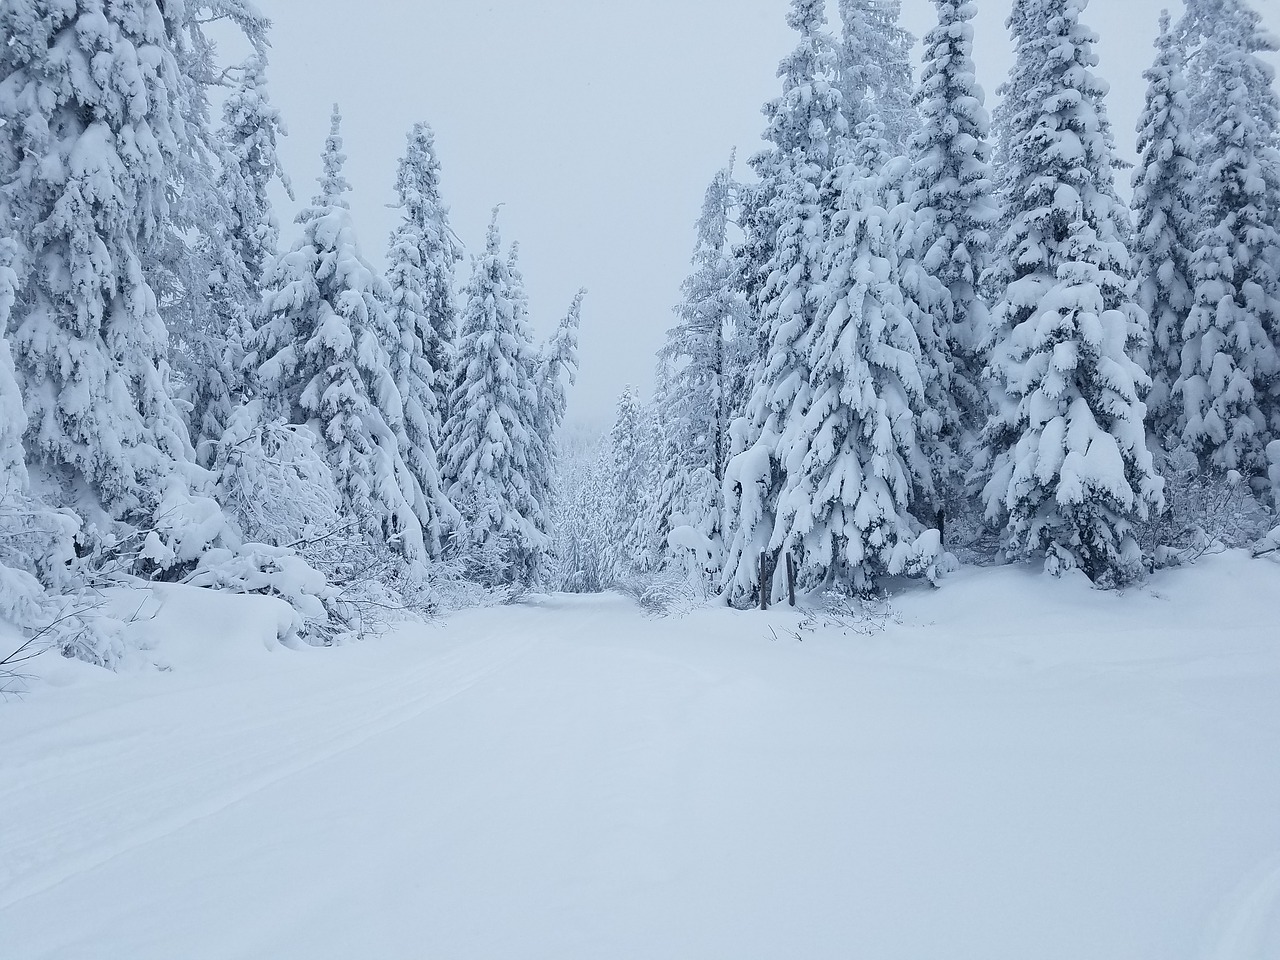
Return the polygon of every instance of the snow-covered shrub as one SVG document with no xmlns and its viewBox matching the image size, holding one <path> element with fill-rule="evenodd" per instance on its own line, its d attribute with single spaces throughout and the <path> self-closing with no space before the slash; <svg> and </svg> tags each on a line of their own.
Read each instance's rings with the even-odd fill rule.
<svg viewBox="0 0 1280 960">
<path fill-rule="evenodd" d="M 1144 553 L 1154 558 L 1156 567 L 1172 566 L 1193 562 L 1208 553 L 1248 546 L 1258 540 L 1275 522 L 1242 476 L 1235 472 L 1204 472 L 1195 453 L 1185 446 L 1164 455 L 1161 469 L 1166 482 L 1165 509 L 1140 526 L 1140 538 Z"/>
<path fill-rule="evenodd" d="M 1269 475 L 1272 505 L 1275 510 L 1280 511 L 1280 439 L 1269 443 L 1267 450 L 1269 465 Z"/>
<path fill-rule="evenodd" d="M 667 568 L 656 572 L 634 574 L 618 578 L 613 586 L 621 593 L 631 598 L 650 616 L 684 615 L 704 599 L 684 571 L 677 568 Z"/>
</svg>

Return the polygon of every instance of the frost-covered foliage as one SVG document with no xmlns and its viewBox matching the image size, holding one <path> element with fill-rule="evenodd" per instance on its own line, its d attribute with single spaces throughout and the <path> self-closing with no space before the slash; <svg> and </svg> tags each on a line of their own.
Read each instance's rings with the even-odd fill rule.
<svg viewBox="0 0 1280 960">
<path fill-rule="evenodd" d="M 426 124 L 419 123 L 410 131 L 406 153 L 401 159 L 396 185 L 402 220 L 392 233 L 388 255 L 389 322 L 395 329 L 395 341 L 390 348 L 390 371 L 403 405 L 403 421 L 397 433 L 401 451 L 422 495 L 420 518 L 429 552 L 438 557 L 444 538 L 461 524 L 461 517 L 442 489 L 439 452 L 443 429 L 441 398 L 451 373 L 448 359 L 452 344 L 443 339 L 442 328 L 451 336 L 453 320 L 452 269 L 454 256 L 438 191 L 439 161 L 435 153 L 433 133 Z"/>
<path fill-rule="evenodd" d="M 0 239 L 0 618 L 31 634 L 45 626 L 52 619 L 55 603 L 45 591 L 46 583 L 56 583 L 73 556 L 72 539 L 80 525 L 71 517 L 46 508 L 31 495 L 23 445 L 26 418 L 6 334 L 17 287 L 18 248 L 10 239 Z"/>
<path fill-rule="evenodd" d="M 973 20 L 977 13 L 974 0 L 935 0 L 938 22 L 925 38 L 924 68 L 916 101 L 922 123 L 911 144 L 913 184 L 911 253 L 922 270 L 945 286 L 950 301 L 938 316 L 946 355 L 951 364 L 950 394 L 969 430 L 980 428 L 986 405 L 979 385 L 983 364 L 980 349 L 989 322 L 987 306 L 978 289 L 979 280 L 987 267 L 992 237 L 998 218 L 988 140 L 990 127 L 973 59 Z"/>
<path fill-rule="evenodd" d="M 920 121 L 913 104 L 914 83 L 910 56 L 917 39 L 900 26 L 901 0 L 838 0 L 842 29 L 838 63 L 838 72 L 843 108 L 851 130 L 871 115 L 878 116 L 885 125 L 885 137 L 893 156 L 905 155 Z"/>
<path fill-rule="evenodd" d="M 438 419 L 437 431 L 442 430 L 449 413 L 448 406 L 452 386 L 450 376 L 455 366 L 454 343 L 457 333 L 457 307 L 453 290 L 455 266 L 462 260 L 461 250 L 449 224 L 448 209 L 443 202 L 441 192 L 441 165 L 432 129 L 427 123 L 416 123 L 408 134 L 405 154 L 400 162 L 395 187 L 403 222 L 393 234 L 389 259 L 393 292 L 396 287 L 395 264 L 406 262 L 410 247 L 417 249 L 411 268 L 413 284 L 419 285 L 422 310 L 418 335 L 425 364 L 435 373 L 429 385 L 435 397 L 434 412 L 423 407 L 428 419 Z"/>
<path fill-rule="evenodd" d="M 216 140 L 219 167 L 214 186 L 224 207 L 221 219 L 204 225 L 194 253 L 207 261 L 207 304 L 209 312 L 197 329 L 187 331 L 188 395 L 191 405 L 192 438 L 201 464 L 211 463 L 212 445 L 220 439 L 237 404 L 243 400 L 245 389 L 243 367 L 246 345 L 252 334 L 252 319 L 260 302 L 265 268 L 278 251 L 279 233 L 268 191 L 277 180 L 291 197 L 293 191 L 277 155 L 278 138 L 286 132 L 278 110 L 270 102 L 266 88 L 264 55 L 253 54 L 236 72 L 234 82 L 223 105 L 223 121 Z"/>
<path fill-rule="evenodd" d="M 186 428 L 169 392 L 167 332 L 143 269 L 143 254 L 172 212 L 169 191 L 172 169 L 187 144 L 179 107 L 185 92 L 173 42 L 176 12 L 151 0 L 121 5 L 95 0 L 73 0 L 56 4 L 17 2 L 0 5 L 0 121 L 0 221 L 21 247 L 29 269 L 21 270 L 8 334 L 27 413 L 26 449 L 29 460 L 66 479 L 87 500 L 119 519 L 144 517 L 156 508 L 175 471 L 181 472 L 193 459 Z"/>
<path fill-rule="evenodd" d="M 395 334 L 384 310 L 386 286 L 359 252 L 346 194 L 339 113 L 335 107 L 318 194 L 298 218 L 303 234 L 290 251 L 277 259 L 265 279 L 265 295 L 246 364 L 253 370 L 257 393 L 266 401 L 267 417 L 299 425 L 308 424 L 320 440 L 347 514 L 358 520 L 373 544 L 393 546 L 409 563 L 422 563 L 427 555 L 420 516 L 429 516 L 419 486 L 400 451 L 398 434 L 403 424 L 403 404 L 389 367 L 388 344 L 395 346 Z"/>
<path fill-rule="evenodd" d="M 788 420 L 779 439 L 778 455 L 787 479 L 777 510 L 774 543 L 796 558 L 799 582 L 806 587 L 831 585 L 860 592 L 870 589 L 877 576 L 904 574 L 939 576 L 940 542 L 937 530 L 926 531 L 911 513 L 913 505 L 935 495 L 935 474 L 921 442 L 920 430 L 935 424 L 926 395 L 927 363 L 900 284 L 895 217 L 883 206 L 879 180 L 851 163 L 837 180 L 842 198 L 831 228 L 815 324 L 797 344 L 807 355 L 811 393 L 804 416 Z M 784 570 L 777 571 L 775 590 L 780 590 Z M 864 122 L 858 133 L 873 133 Z"/>
<path fill-rule="evenodd" d="M 608 436 L 604 454 L 606 463 L 607 501 L 604 528 L 607 577 L 610 584 L 624 582 L 637 575 L 651 572 L 661 566 L 662 546 L 658 532 L 650 527 L 651 510 L 645 501 L 656 492 L 655 445 L 654 426 L 651 415 L 632 388 L 628 386 L 618 398 L 615 419 Z"/>
<path fill-rule="evenodd" d="M 1150 428 L 1157 438 L 1164 439 L 1177 424 L 1177 414 L 1171 401 L 1173 388 L 1181 373 L 1183 328 L 1193 303 L 1191 252 L 1196 246 L 1197 227 L 1195 218 L 1196 148 L 1190 125 L 1190 109 L 1182 67 L 1182 53 L 1176 42 L 1167 13 L 1162 16 L 1155 63 L 1144 75 L 1148 82 L 1146 104 L 1138 129 L 1139 161 L 1133 175 L 1133 207 L 1136 221 L 1134 247 L 1137 302 L 1150 319 L 1151 347 L 1146 367 L 1153 383 L 1148 403 Z"/>
<path fill-rule="evenodd" d="M 537 392 L 537 410 L 534 428 L 539 440 L 533 451 L 541 458 L 535 463 L 531 478 L 533 495 L 549 525 L 555 511 L 556 477 L 560 468 L 561 452 L 559 435 L 566 415 L 569 389 L 576 381 L 578 370 L 578 343 L 582 306 L 587 291 L 579 290 L 567 313 L 537 355 L 535 385 Z"/>
<path fill-rule="evenodd" d="M 547 574 L 547 588 L 575 593 L 594 593 L 609 588 L 609 567 L 608 544 L 604 535 L 609 507 L 608 463 L 605 458 L 603 437 L 579 430 L 562 439 L 552 498 L 551 543 Z"/>
<path fill-rule="evenodd" d="M 779 66 L 783 94 L 764 108 L 768 122 L 765 137 L 773 146 L 752 160 L 769 206 L 752 217 L 750 227 L 766 234 L 761 242 L 746 242 L 767 252 L 768 258 L 755 272 L 764 280 L 757 294 L 757 340 L 761 355 L 745 419 L 731 448 L 737 462 L 729 465 L 725 479 L 727 549 L 723 583 L 739 596 L 756 590 L 756 559 L 762 550 L 776 550 L 781 543 L 772 542 L 775 511 L 786 478 L 776 446 L 791 420 L 803 417 L 808 405 L 809 362 L 799 342 L 816 321 L 816 290 L 823 278 L 824 241 L 830 204 L 823 196 L 847 127 L 835 81 L 836 43 L 826 29 L 825 5 L 819 0 L 793 0 L 786 22 L 800 35 L 797 47 Z"/>
<path fill-rule="evenodd" d="M 503 256 L 496 209 L 489 227 L 485 253 L 473 261 L 472 276 L 464 291 L 454 381 L 445 433 L 443 470 L 449 495 L 464 517 L 461 550 L 479 558 L 485 567 L 474 572 L 483 583 L 532 585 L 537 579 L 547 542 L 545 517 L 533 491 L 533 474 L 543 454 L 537 429 L 538 391 L 533 375 L 536 368 L 523 281 L 516 264 L 516 249 Z"/>
<path fill-rule="evenodd" d="M 1027 557 L 1044 553 L 1049 571 L 1080 568 L 1097 583 L 1118 584 L 1139 576 L 1144 563 L 1131 526 L 1161 504 L 1161 489 L 1145 439 L 1142 394 L 1150 382 L 1132 358 L 1146 334 L 1146 317 L 1130 297 L 1129 218 L 1114 194 L 1112 149 L 1103 100 L 1105 85 L 1094 75 L 1096 37 L 1079 21 L 1086 0 L 1067 0 L 1044 18 L 1042 36 L 1021 46 L 1017 81 L 1027 100 L 1014 116 L 1006 149 L 1014 171 L 1006 181 L 1009 227 L 1000 244 L 992 272 L 1003 292 L 993 311 L 990 374 L 995 388 L 994 411 L 982 438 L 989 456 L 985 498 L 990 519 L 1005 525 L 1009 555 Z"/>
<path fill-rule="evenodd" d="M 1280 213 L 1280 158 L 1275 141 L 1280 128 L 1280 104 L 1272 87 L 1274 72 L 1257 54 L 1276 49 L 1275 41 L 1261 30 L 1259 15 L 1234 0 L 1222 0 L 1200 45 L 1209 73 L 1199 87 L 1210 122 L 1199 152 L 1201 179 L 1197 221 L 1203 226 L 1191 264 L 1195 300 L 1184 326 L 1180 374 L 1174 388 L 1178 435 L 1209 467 L 1255 475 L 1267 472 L 1266 447 L 1280 425 L 1280 355 L 1280 238 L 1275 220 Z"/>
<path fill-rule="evenodd" d="M 676 309 L 678 323 L 669 330 L 659 355 L 655 407 L 658 425 L 657 483 L 651 498 L 652 515 L 648 521 L 666 555 L 691 564 L 700 577 L 719 570 L 724 529 L 720 513 L 720 489 L 729 452 L 733 354 L 744 326 L 745 308 L 729 246 L 728 225 L 736 199 L 731 164 L 716 175 L 705 194 L 701 216 L 697 222 L 692 272 L 682 284 L 683 300 Z"/>
</svg>

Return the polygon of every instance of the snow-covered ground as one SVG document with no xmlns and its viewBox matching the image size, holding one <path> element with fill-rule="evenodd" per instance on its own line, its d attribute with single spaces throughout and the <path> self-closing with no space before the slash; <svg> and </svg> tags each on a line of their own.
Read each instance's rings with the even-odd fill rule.
<svg viewBox="0 0 1280 960">
<path fill-rule="evenodd" d="M 466 613 L 446 623 L 333 650 L 284 650 L 272 644 L 279 612 L 272 602 L 160 589 L 139 613 L 164 667 L 114 675 L 46 660 L 28 697 L 0 704 L 0 956 L 8 960 L 43 958 L 347 960 L 406 958 L 945 960 L 1274 960 L 1280 943 L 1280 565 L 1231 553 L 1118 597 L 1017 568 L 964 572 L 938 589 L 898 597 L 902 622 L 872 637 L 830 629 L 796 632 L 797 614 L 701 609 L 682 619 L 648 620 L 623 598 L 550 598 L 531 606 Z"/>
</svg>

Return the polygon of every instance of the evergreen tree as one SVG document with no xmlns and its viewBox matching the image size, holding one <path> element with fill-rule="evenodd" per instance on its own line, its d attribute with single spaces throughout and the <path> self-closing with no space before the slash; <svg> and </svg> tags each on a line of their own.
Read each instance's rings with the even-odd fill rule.
<svg viewBox="0 0 1280 960">
<path fill-rule="evenodd" d="M 926 361 L 899 278 L 897 223 L 893 214 L 882 205 L 883 186 L 853 162 L 838 177 L 842 200 L 832 225 L 817 323 L 805 341 L 813 397 L 803 417 L 788 424 L 795 435 L 782 437 L 787 484 L 780 501 L 775 540 L 796 557 L 800 583 L 809 586 L 832 585 L 859 591 L 869 589 L 880 575 L 938 573 L 940 546 L 937 531 L 926 531 L 911 514 L 915 501 L 934 495 L 934 472 L 916 427 L 927 418 Z M 864 122 L 858 133 L 874 136 L 874 129 Z"/>
<path fill-rule="evenodd" d="M 285 131 L 279 112 L 270 102 L 266 91 L 264 54 L 255 53 L 244 62 L 223 106 L 223 121 L 216 144 L 220 159 L 215 188 L 225 207 L 225 221 L 209 224 L 196 245 L 196 255 L 209 263 L 207 301 L 210 313 L 200 330 L 191 332 L 188 394 L 193 410 L 190 419 L 198 456 L 206 466 L 245 390 L 242 368 L 247 342 L 252 334 L 252 318 L 261 299 L 264 270 L 278 251 L 279 231 L 268 194 L 271 184 L 278 180 L 292 198 L 292 188 L 277 156 L 277 140 Z"/>
<path fill-rule="evenodd" d="M 1275 49 L 1275 42 L 1261 30 L 1259 16 L 1235 0 L 1219 0 L 1211 34 L 1204 40 L 1205 61 L 1213 66 L 1204 88 L 1207 115 L 1213 119 L 1200 154 L 1201 186 L 1198 219 L 1204 227 L 1191 263 L 1195 300 L 1184 328 L 1180 375 L 1174 389 L 1180 437 L 1209 467 L 1260 474 L 1267 470 L 1265 451 L 1273 432 L 1280 428 L 1280 358 L 1276 355 L 1280 334 L 1280 240 L 1275 221 L 1280 212 L 1280 159 L 1276 147 L 1280 110 L 1272 85 L 1274 71 L 1258 57 L 1258 51 Z"/>
<path fill-rule="evenodd" d="M 407 152 L 400 162 L 396 186 L 402 221 L 392 233 L 388 255 L 389 314 L 395 337 L 390 354 L 390 370 L 403 404 L 403 427 L 398 438 L 407 463 L 423 495 L 422 523 L 430 551 L 438 554 L 444 533 L 460 524 L 460 515 L 444 493 L 440 477 L 439 454 L 443 426 L 440 402 L 451 371 L 448 359 L 451 344 L 442 340 L 442 328 L 452 337 L 453 307 L 451 283 L 453 254 L 436 188 L 439 165 L 430 128 L 420 122 L 409 134 Z"/>
<path fill-rule="evenodd" d="M 403 222 L 393 242 L 415 243 L 421 276 L 425 324 L 420 332 L 425 360 L 436 374 L 431 386 L 436 398 L 435 407 L 442 424 L 449 414 L 448 405 L 453 386 L 447 379 L 455 365 L 454 344 L 457 333 L 457 308 L 453 290 L 455 266 L 462 260 L 461 250 L 449 224 L 448 209 L 442 201 L 440 188 L 441 166 L 432 129 L 427 123 L 416 123 L 407 136 L 406 152 L 400 162 L 396 183 L 396 191 Z"/>
<path fill-rule="evenodd" d="M 920 122 L 913 103 L 914 82 L 911 64 L 911 51 L 917 40 L 900 25 L 901 0 L 838 0 L 842 31 L 838 62 L 838 74 L 844 112 L 851 130 L 872 112 L 884 122 L 886 139 L 892 156 L 905 155 Z"/>
<path fill-rule="evenodd" d="M 718 498 L 729 450 L 730 399 L 735 333 L 741 329 L 745 305 L 739 291 L 728 241 L 728 229 L 736 192 L 731 165 L 718 173 L 707 189 L 697 226 L 692 271 L 681 286 L 685 297 L 676 309 L 678 323 L 669 330 L 659 358 L 655 405 L 660 431 L 659 476 L 651 524 L 664 546 L 675 527 L 693 527 L 710 545 L 708 560 L 718 560 L 723 535 Z"/>
<path fill-rule="evenodd" d="M 609 496 L 605 527 L 607 564 L 610 584 L 624 584 L 635 575 L 651 572 L 657 568 L 645 502 L 652 489 L 654 454 L 650 419 L 634 390 L 629 385 L 618 399 L 616 416 L 606 446 Z"/>
<path fill-rule="evenodd" d="M 485 254 L 473 261 L 472 276 L 465 289 L 457 349 L 457 368 L 443 446 L 448 495 L 463 513 L 466 530 L 464 549 L 478 568 L 475 573 L 499 583 L 532 583 L 537 576 L 547 544 L 546 519 L 535 496 L 533 475 L 541 455 L 536 427 L 538 391 L 529 374 L 534 367 L 523 280 L 516 266 L 514 247 L 510 256 L 503 258 L 496 210 L 488 231 Z"/>
<path fill-rule="evenodd" d="M 809 373 L 802 339 L 814 324 L 817 288 L 823 277 L 823 250 L 831 201 L 823 192 L 847 128 L 835 79 L 836 44 L 825 28 L 825 5 L 819 0 L 793 0 L 786 22 L 801 35 L 797 47 L 778 67 L 783 86 L 782 96 L 765 107 L 768 126 L 765 137 L 773 147 L 752 160 L 769 206 L 752 214 L 751 229 L 765 233 L 763 241 L 747 243 L 768 252 L 768 259 L 756 269 L 763 282 L 758 291 L 758 371 L 744 424 L 735 430 L 734 455 L 725 477 L 726 527 L 733 532 L 728 541 L 724 581 L 737 594 L 749 594 L 757 586 L 756 559 L 762 551 L 776 552 L 780 545 L 773 537 L 773 516 L 785 478 L 781 465 L 787 454 L 777 448 L 792 419 L 802 418 L 807 407 Z"/>
<path fill-rule="evenodd" d="M 1148 82 L 1146 105 L 1139 124 L 1138 163 L 1133 176 L 1133 205 L 1136 222 L 1134 249 L 1137 303 L 1149 317 L 1152 341 L 1150 357 L 1145 365 L 1153 383 L 1148 402 L 1149 426 L 1157 437 L 1165 438 L 1177 423 L 1176 411 L 1171 404 L 1173 386 L 1180 375 L 1184 325 L 1192 305 L 1191 252 L 1197 244 L 1193 194 L 1196 180 L 1196 150 L 1189 123 L 1189 107 L 1181 65 L 1181 55 L 1166 12 L 1162 17 L 1155 64 L 1144 74 Z"/>
<path fill-rule="evenodd" d="M 533 495 L 550 527 L 550 519 L 554 514 L 555 481 L 560 463 L 559 433 L 564 421 L 568 402 L 568 388 L 576 382 L 578 367 L 578 342 L 582 304 L 587 291 L 579 290 L 568 311 L 538 355 L 535 379 L 537 394 L 537 410 L 535 432 L 539 440 L 536 449 L 543 455 L 534 472 Z"/>
<path fill-rule="evenodd" d="M 318 194 L 298 218 L 303 234 L 290 251 L 277 259 L 266 277 L 263 304 L 247 361 L 271 414 L 289 423 L 310 425 L 319 440 L 348 515 L 356 519 L 373 542 L 393 544 L 409 563 L 423 562 L 427 552 L 419 516 L 427 515 L 422 494 L 398 447 L 403 428 L 403 410 L 385 345 L 394 335 L 382 304 L 388 295 L 382 282 L 360 255 L 348 206 L 339 112 L 335 105 Z"/>
<path fill-rule="evenodd" d="M 946 287 L 948 302 L 936 314 L 941 322 L 944 351 L 952 366 L 949 394 L 960 406 L 966 428 L 979 427 L 986 408 L 979 386 L 983 362 L 979 349 L 989 322 L 987 306 L 978 289 L 978 282 L 987 266 L 993 232 L 998 220 L 988 142 L 990 127 L 973 61 L 973 21 L 977 11 L 973 0 L 935 0 L 939 24 L 925 37 L 925 56 L 920 89 L 916 98 L 923 125 L 912 141 L 912 175 L 916 192 L 912 198 L 912 235 L 908 250 L 923 271 Z"/>
<path fill-rule="evenodd" d="M 990 372 L 998 388 L 996 408 L 983 437 L 991 460 L 985 494 L 989 518 L 1004 521 L 1009 555 L 1026 557 L 1043 552 L 1050 571 L 1079 568 L 1097 583 L 1118 584 L 1139 575 L 1143 561 L 1131 525 L 1162 504 L 1161 481 L 1155 476 L 1144 433 L 1145 406 L 1139 396 L 1150 383 L 1131 356 L 1146 334 L 1146 318 L 1130 298 L 1129 217 L 1114 195 L 1112 153 L 1103 100 L 1105 85 L 1094 75 L 1096 38 L 1078 19 L 1088 0 L 1067 0 L 1045 18 L 1043 41 L 1026 51 L 1020 64 L 1031 106 L 1017 111 L 1007 147 L 1018 180 L 1010 181 L 1010 227 L 1001 242 L 993 271 L 1005 292 L 994 308 L 995 332 Z"/>
<path fill-rule="evenodd" d="M 187 430 L 169 392 L 167 332 L 143 269 L 143 255 L 172 213 L 168 188 L 187 133 L 178 111 L 184 91 L 173 42 L 182 25 L 168 6 L 149 0 L 122 5 L 93 0 L 71 0 L 56 5 L 17 1 L 0 7 L 0 117 L 6 124 L 0 140 L 0 221 L 21 247 L 28 268 L 19 275 L 9 334 L 28 419 L 26 442 L 28 461 L 59 475 L 91 511 L 100 506 L 117 519 L 144 517 L 156 508 L 174 473 L 184 473 L 192 457 Z"/>
</svg>

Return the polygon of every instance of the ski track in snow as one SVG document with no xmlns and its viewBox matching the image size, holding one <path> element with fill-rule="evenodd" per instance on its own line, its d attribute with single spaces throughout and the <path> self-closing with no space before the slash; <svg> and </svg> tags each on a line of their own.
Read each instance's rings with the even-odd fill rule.
<svg viewBox="0 0 1280 960">
<path fill-rule="evenodd" d="M 322 749 L 307 746 L 317 739 L 317 716 L 305 706 L 298 711 L 299 727 L 293 740 L 246 753 L 238 748 L 194 763 L 174 764 L 159 781 L 142 781 L 132 789 L 98 797 L 82 815 L 51 825 L 48 832 L 35 832 L 7 854 L 9 870 L 0 862 L 0 912 L 55 887 L 71 876 L 99 867 L 124 853 L 161 839 L 247 799 L 270 786 L 327 762 L 456 698 L 527 651 L 529 640 L 517 640 L 511 650 L 495 652 L 496 637 L 467 645 L 448 657 L 429 661 L 406 675 L 368 684 L 336 701 L 325 701 L 325 711 L 347 718 L 351 708 L 369 708 L 373 711 L 359 723 L 335 732 Z M 131 763 L 151 768 L 154 764 L 145 740 L 127 755 L 111 754 L 107 760 L 97 744 L 85 745 L 92 759 L 78 771 L 89 774 Z M 134 827 L 98 846 L 76 850 L 75 841 L 85 836 L 101 837 L 97 827 L 109 828 L 139 811 L 146 811 L 147 825 Z M 12 866 L 23 861 L 23 849 L 31 851 L 30 859 L 43 858 L 54 849 L 71 865 L 24 874 Z M 13 810 L 20 792 L 38 791 L 60 778 L 55 774 L 0 792 L 0 809 Z M 202 783 L 234 782 L 234 787 L 220 787 L 198 802 L 183 801 L 183 786 L 197 780 Z M 261 717 L 224 731 L 228 747 L 261 725 Z M 169 798 L 184 804 L 176 809 L 169 808 Z M 413 693 L 429 683 L 428 693 Z M 300 758 L 293 750 L 304 749 Z M 163 811 L 150 809 L 163 804 Z"/>
<path fill-rule="evenodd" d="M 838 960 L 1269 960 L 1280 955 L 1280 707 L 1280 644 L 1269 634 L 1280 568 L 1232 557 L 1160 577 L 1161 594 L 1119 598 L 1011 570 L 964 574 L 952 584 L 899 598 L 904 622 L 874 636 L 795 631 L 797 615 L 701 609 L 684 618 L 646 620 L 622 597 L 550 598 L 522 607 L 479 611 L 331 651 L 271 652 L 250 637 L 212 661 L 189 660 L 199 643 L 157 654 L 175 668 L 36 689 L 27 700 L 0 704 L 0 956 L 7 960 L 175 960 L 410 958 L 593 960 L 649 957 Z M 157 631 L 182 623 L 183 604 L 161 605 Z"/>
</svg>

